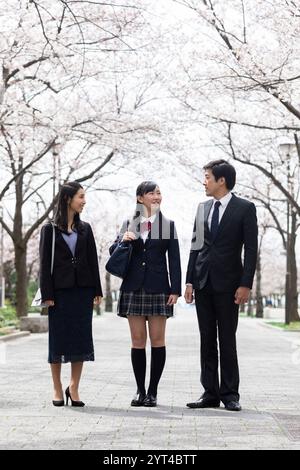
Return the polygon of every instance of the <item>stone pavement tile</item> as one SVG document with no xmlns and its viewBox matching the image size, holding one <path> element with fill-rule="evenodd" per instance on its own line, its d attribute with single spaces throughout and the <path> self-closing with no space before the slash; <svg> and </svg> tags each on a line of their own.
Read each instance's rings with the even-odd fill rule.
<svg viewBox="0 0 300 470">
<path fill-rule="evenodd" d="M 283 445 L 282 448 L 282 450 L 300 450 L 300 443 L 296 443 L 294 444 L 292 443 L 288 445 Z"/>
<path fill-rule="evenodd" d="M 230 413 L 223 409 L 191 410 L 185 406 L 188 401 L 197 399 L 202 393 L 199 381 L 199 338 L 194 307 L 185 308 L 179 307 L 176 319 L 168 320 L 167 335 L 167 362 L 158 393 L 158 407 L 153 409 L 131 408 L 130 403 L 135 387 L 130 361 L 130 342 L 127 321 L 110 314 L 105 314 L 94 321 L 96 362 L 85 364 L 81 387 L 81 397 L 88 405 L 80 410 L 71 407 L 57 408 L 52 406 L 51 381 L 47 358 L 47 335 L 32 335 L 9 344 L 7 348 L 7 364 L 0 365 L 0 407 L 1 411 L 0 430 L 0 448 L 48 449 L 145 449 L 177 449 L 300 449 L 300 440 L 291 439 L 298 434 L 295 423 L 288 415 L 300 414 L 300 400 L 297 392 L 300 388 L 300 366 L 293 363 L 293 346 L 296 336 L 284 335 L 280 332 L 264 328 L 251 319 L 241 319 L 238 333 L 238 343 L 241 377 L 241 401 L 243 408 L 242 413 Z M 62 376 L 64 387 L 69 384 L 70 364 L 62 366 Z M 149 380 L 150 350 L 148 346 L 148 366 L 147 381 Z"/>
<path fill-rule="evenodd" d="M 110 443 L 100 442 L 99 444 L 94 442 L 90 443 L 89 442 L 81 446 L 80 450 L 95 450 L 93 451 L 102 450 L 109 450 L 113 449 L 113 445 L 109 442 Z M 130 450 L 128 447 L 127 450 Z"/>
</svg>

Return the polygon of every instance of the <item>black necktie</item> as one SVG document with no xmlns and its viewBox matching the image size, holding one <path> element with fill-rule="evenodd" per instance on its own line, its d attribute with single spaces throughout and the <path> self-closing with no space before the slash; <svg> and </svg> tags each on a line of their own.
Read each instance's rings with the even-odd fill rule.
<svg viewBox="0 0 300 470">
<path fill-rule="evenodd" d="M 214 205 L 214 208 L 211 223 L 211 235 L 213 240 L 214 240 L 217 234 L 219 223 L 219 208 L 221 204 L 221 202 L 220 201 L 216 201 Z"/>
</svg>

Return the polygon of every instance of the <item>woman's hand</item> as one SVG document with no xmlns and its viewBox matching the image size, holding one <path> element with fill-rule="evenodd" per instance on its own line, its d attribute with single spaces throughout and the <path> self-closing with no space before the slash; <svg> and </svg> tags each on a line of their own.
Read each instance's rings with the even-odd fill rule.
<svg viewBox="0 0 300 470">
<path fill-rule="evenodd" d="M 123 242 L 126 241 L 134 241 L 136 239 L 136 235 L 132 232 L 127 231 L 127 232 L 124 233 L 122 240 Z"/>
<path fill-rule="evenodd" d="M 97 295 L 94 299 L 94 305 L 100 305 L 102 300 L 102 297 L 98 296 Z"/>
<path fill-rule="evenodd" d="M 171 294 L 168 299 L 167 305 L 170 306 L 171 306 L 177 303 L 178 297 L 180 296 L 173 294 Z"/>
<path fill-rule="evenodd" d="M 43 303 L 49 307 L 55 306 L 54 305 L 54 300 L 47 300 L 43 302 Z"/>
</svg>

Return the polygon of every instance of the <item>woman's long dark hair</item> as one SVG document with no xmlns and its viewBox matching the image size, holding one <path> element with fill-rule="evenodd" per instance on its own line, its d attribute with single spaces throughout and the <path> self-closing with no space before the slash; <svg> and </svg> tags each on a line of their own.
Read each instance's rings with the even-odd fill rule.
<svg viewBox="0 0 300 470">
<path fill-rule="evenodd" d="M 67 182 L 61 186 L 58 198 L 58 202 L 54 218 L 54 222 L 57 227 L 64 232 L 68 232 L 68 204 L 70 200 L 74 197 L 79 190 L 84 188 L 76 181 L 74 182 Z M 81 228 L 81 222 L 79 213 L 75 213 L 74 218 L 73 227 L 79 232 Z"/>
</svg>

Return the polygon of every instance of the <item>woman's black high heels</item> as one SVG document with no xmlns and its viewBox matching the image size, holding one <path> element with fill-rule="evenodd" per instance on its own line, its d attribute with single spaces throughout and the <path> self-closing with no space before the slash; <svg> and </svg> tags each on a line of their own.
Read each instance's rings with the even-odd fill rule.
<svg viewBox="0 0 300 470">
<path fill-rule="evenodd" d="M 52 400 L 53 405 L 57 407 L 59 407 L 64 406 L 64 400 Z"/>
<path fill-rule="evenodd" d="M 71 405 L 75 407 L 81 407 L 85 406 L 85 403 L 81 401 L 77 401 L 73 400 L 70 394 L 70 391 L 68 386 L 66 390 L 65 389 L 66 401 L 66 405 L 68 405 L 69 397 L 71 401 Z"/>
</svg>

